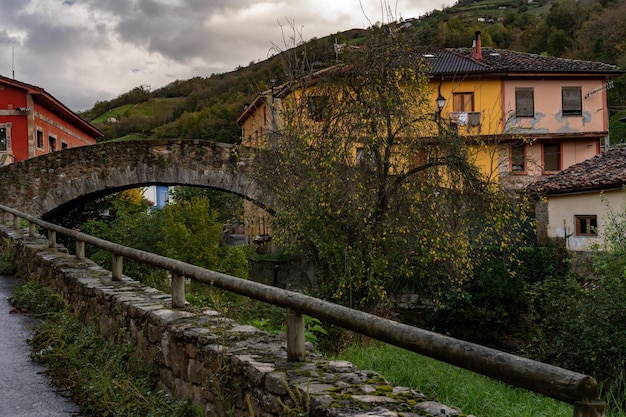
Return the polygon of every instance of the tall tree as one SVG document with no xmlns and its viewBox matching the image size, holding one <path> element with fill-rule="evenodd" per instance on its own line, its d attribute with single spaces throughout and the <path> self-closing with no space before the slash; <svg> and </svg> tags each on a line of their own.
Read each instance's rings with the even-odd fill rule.
<svg viewBox="0 0 626 417">
<path fill-rule="evenodd" d="M 458 286 L 471 270 L 470 239 L 477 236 L 477 226 L 485 226 L 486 220 L 480 221 L 481 208 L 488 207 L 489 190 L 477 170 L 468 160 L 465 140 L 442 124 L 435 112 L 429 84 L 428 68 L 398 28 L 391 25 L 372 28 L 364 47 L 346 52 L 341 64 L 308 77 L 294 78 L 280 104 L 280 129 L 270 134 L 267 148 L 258 158 L 258 179 L 275 194 L 277 204 L 276 235 L 282 235 L 284 243 L 293 243 L 304 249 L 317 266 L 320 295 L 352 306 L 370 308 L 386 298 L 388 292 L 400 289 L 421 289 L 435 293 L 445 287 Z"/>
</svg>

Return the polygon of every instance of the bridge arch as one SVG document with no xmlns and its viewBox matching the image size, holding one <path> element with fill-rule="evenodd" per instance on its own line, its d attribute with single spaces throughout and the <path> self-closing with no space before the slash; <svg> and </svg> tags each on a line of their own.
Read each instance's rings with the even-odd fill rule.
<svg viewBox="0 0 626 417">
<path fill-rule="evenodd" d="M 110 142 L 59 151 L 13 164 L 0 168 L 0 201 L 4 204 L 37 217 L 46 218 L 80 205 L 87 201 L 124 189 L 153 185 L 178 185 L 207 187 L 229 192 L 250 200 L 262 207 L 269 207 L 270 200 L 268 193 L 263 191 L 248 175 L 253 154 L 252 149 L 228 144 L 197 140 L 142 140 L 138 141 Z"/>
</svg>

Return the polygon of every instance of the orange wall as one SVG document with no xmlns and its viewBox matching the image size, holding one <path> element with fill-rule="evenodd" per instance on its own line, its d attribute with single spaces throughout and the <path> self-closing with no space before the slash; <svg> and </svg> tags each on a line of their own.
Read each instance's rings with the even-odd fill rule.
<svg viewBox="0 0 626 417">
<path fill-rule="evenodd" d="M 265 127 L 264 120 L 264 116 L 266 113 L 266 105 L 262 104 L 246 119 L 242 125 L 242 145 L 252 147 L 259 147 L 263 141 L 261 140 L 262 132 L 264 132 Z"/>
<path fill-rule="evenodd" d="M 603 88 L 604 81 L 597 79 L 580 79 L 565 79 L 515 80 L 507 79 L 504 89 L 504 104 L 506 117 L 504 132 L 524 134 L 559 133 L 602 132 L 607 130 L 607 123 L 605 115 L 606 110 L 605 105 L 606 99 Z M 515 89 L 520 87 L 533 88 L 534 92 L 535 118 L 515 118 Z M 582 116 L 562 116 L 562 90 L 564 86 L 581 87 L 582 95 Z M 540 82 L 540 88 L 536 87 Z"/>
</svg>

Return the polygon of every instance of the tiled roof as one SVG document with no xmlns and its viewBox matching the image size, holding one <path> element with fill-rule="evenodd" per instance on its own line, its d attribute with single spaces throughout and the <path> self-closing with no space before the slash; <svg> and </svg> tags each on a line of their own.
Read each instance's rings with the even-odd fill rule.
<svg viewBox="0 0 626 417">
<path fill-rule="evenodd" d="M 482 48 L 482 59 L 472 58 L 472 48 L 455 48 L 457 49 L 433 50 L 426 51 L 419 54 L 432 66 L 430 73 L 436 75 L 480 73 L 484 74 L 495 73 L 540 73 L 599 74 L 612 74 L 619 75 L 625 72 L 617 66 L 598 62 L 585 61 L 551 57 L 502 49 L 488 48 Z"/>
<path fill-rule="evenodd" d="M 460 54 L 452 52 L 452 50 L 430 50 L 420 54 L 419 58 L 423 58 L 426 63 L 430 66 L 430 73 L 434 75 L 458 74 L 479 73 L 493 72 L 493 69 L 489 66 L 479 61 L 474 60 Z"/>
<path fill-rule="evenodd" d="M 550 176 L 543 177 L 529 186 L 530 190 L 541 195 L 552 195 L 573 192 L 590 191 L 620 188 L 626 185 L 626 147 L 616 147 L 595 156 L 583 162 L 573 165 L 558 173 Z"/>
</svg>

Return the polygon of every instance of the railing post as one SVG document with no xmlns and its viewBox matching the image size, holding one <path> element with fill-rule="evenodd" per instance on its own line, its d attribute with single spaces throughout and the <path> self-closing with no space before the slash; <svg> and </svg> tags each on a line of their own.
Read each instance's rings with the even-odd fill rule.
<svg viewBox="0 0 626 417">
<path fill-rule="evenodd" d="M 29 237 L 35 237 L 36 226 L 35 223 L 31 222 L 29 222 Z"/>
<path fill-rule="evenodd" d="M 7 223 L 9 219 L 10 213 L 6 212 L 3 211 L 3 215 L 2 218 L 3 224 L 5 224 Z"/>
<path fill-rule="evenodd" d="M 115 281 L 119 281 L 122 279 L 123 267 L 123 256 L 114 254 L 112 254 L 112 279 Z"/>
<path fill-rule="evenodd" d="M 172 308 L 184 308 L 185 304 L 185 281 L 184 276 L 176 273 L 172 273 L 171 291 L 172 299 Z"/>
<path fill-rule="evenodd" d="M 75 241 L 76 251 L 76 258 L 81 260 L 85 258 L 85 242 L 83 241 L 77 240 Z"/>
<path fill-rule="evenodd" d="M 19 231 L 19 223 L 20 219 L 17 215 L 13 215 L 13 229 L 17 231 L 18 229 Z"/>
<path fill-rule="evenodd" d="M 56 248 L 56 231 L 52 230 L 48 230 L 48 247 L 51 248 Z"/>
<path fill-rule="evenodd" d="M 304 315 L 292 309 L 287 308 L 287 353 L 288 361 L 293 362 L 301 362 L 305 361 L 306 354 L 305 353 L 305 326 Z"/>
<path fill-rule="evenodd" d="M 587 401 L 574 402 L 574 417 L 606 417 L 606 405 L 605 401 L 601 400 L 587 400 Z"/>
</svg>

